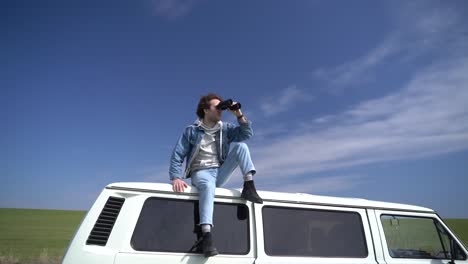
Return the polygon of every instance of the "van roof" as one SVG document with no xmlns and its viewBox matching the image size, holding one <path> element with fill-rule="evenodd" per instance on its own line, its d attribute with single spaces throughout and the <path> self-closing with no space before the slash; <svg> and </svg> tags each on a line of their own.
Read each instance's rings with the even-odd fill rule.
<svg viewBox="0 0 468 264">
<path fill-rule="evenodd" d="M 349 198 L 326 196 L 306 194 L 307 193 L 293 193 L 279 192 L 263 191 L 259 190 L 258 192 L 261 197 L 266 201 L 281 202 L 301 204 L 314 204 L 336 206 L 368 208 L 379 209 L 413 211 L 434 213 L 433 209 L 413 205 L 375 201 L 358 198 Z M 171 184 L 161 183 L 135 182 L 120 182 L 116 183 L 112 183 L 106 186 L 107 189 L 141 192 L 160 193 L 174 193 Z M 221 198 L 239 198 L 241 193 L 239 189 L 216 188 L 215 195 Z M 198 190 L 194 187 L 189 186 L 183 194 L 191 196 L 195 196 L 198 195 Z"/>
</svg>

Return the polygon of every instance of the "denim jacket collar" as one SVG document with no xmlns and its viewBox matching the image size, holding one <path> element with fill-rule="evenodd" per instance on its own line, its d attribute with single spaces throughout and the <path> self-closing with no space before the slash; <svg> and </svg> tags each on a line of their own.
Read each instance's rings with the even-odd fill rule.
<svg viewBox="0 0 468 264">
<path fill-rule="evenodd" d="M 200 128 L 202 121 L 202 119 L 196 119 L 193 124 L 194 126 Z M 220 124 L 221 129 L 223 126 L 223 122 L 221 120 L 217 122 L 221 123 Z"/>
</svg>

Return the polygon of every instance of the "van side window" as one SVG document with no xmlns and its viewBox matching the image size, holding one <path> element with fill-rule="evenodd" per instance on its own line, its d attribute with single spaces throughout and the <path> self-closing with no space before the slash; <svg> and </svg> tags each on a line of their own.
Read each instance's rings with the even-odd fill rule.
<svg viewBox="0 0 468 264">
<path fill-rule="evenodd" d="M 198 200 L 180 200 L 151 197 L 146 200 L 144 204 L 131 239 L 131 246 L 138 251 L 177 252 L 184 253 L 195 252 L 195 250 L 190 251 L 201 231 L 198 225 L 199 220 L 198 209 Z M 248 207 L 244 204 L 215 203 L 213 223 L 215 228 L 213 230 L 213 239 L 220 254 L 236 254 L 243 255 L 248 253 L 250 249 L 249 228 L 249 212 Z"/>
<path fill-rule="evenodd" d="M 296 256 L 319 257 L 337 257 L 366 258 L 368 254 L 362 220 L 359 214 L 355 212 L 341 211 L 318 210 L 314 209 L 290 208 L 266 206 L 262 210 L 264 230 L 265 251 L 268 256 Z"/>
<path fill-rule="evenodd" d="M 435 218 L 419 217 L 413 217 L 390 215 L 382 215 L 381 220 L 387 243 L 390 256 L 393 258 L 430 259 L 450 259 L 450 236 L 440 223 Z M 465 260 L 466 256 L 457 244 L 456 249 L 457 255 L 456 260 Z"/>
</svg>

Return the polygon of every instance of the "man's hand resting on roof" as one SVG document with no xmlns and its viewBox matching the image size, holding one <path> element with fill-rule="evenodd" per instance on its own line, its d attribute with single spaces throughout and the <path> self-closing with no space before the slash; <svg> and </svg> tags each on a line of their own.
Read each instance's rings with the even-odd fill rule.
<svg viewBox="0 0 468 264">
<path fill-rule="evenodd" d="M 189 187 L 188 186 L 183 180 L 177 178 L 172 181 L 173 189 L 173 191 L 178 192 L 184 192 L 185 188 Z"/>
</svg>

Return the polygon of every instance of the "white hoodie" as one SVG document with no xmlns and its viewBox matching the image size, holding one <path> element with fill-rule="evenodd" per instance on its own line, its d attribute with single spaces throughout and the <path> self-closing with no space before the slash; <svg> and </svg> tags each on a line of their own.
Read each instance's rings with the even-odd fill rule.
<svg viewBox="0 0 468 264">
<path fill-rule="evenodd" d="M 205 132 L 201 141 L 199 150 L 197 156 L 193 160 L 191 164 L 190 171 L 194 171 L 202 169 L 219 167 L 220 165 L 218 158 L 217 152 L 216 141 L 216 133 L 221 129 L 222 125 L 222 121 L 219 121 L 213 128 L 207 127 L 204 123 L 200 121 L 200 126 Z"/>
</svg>

